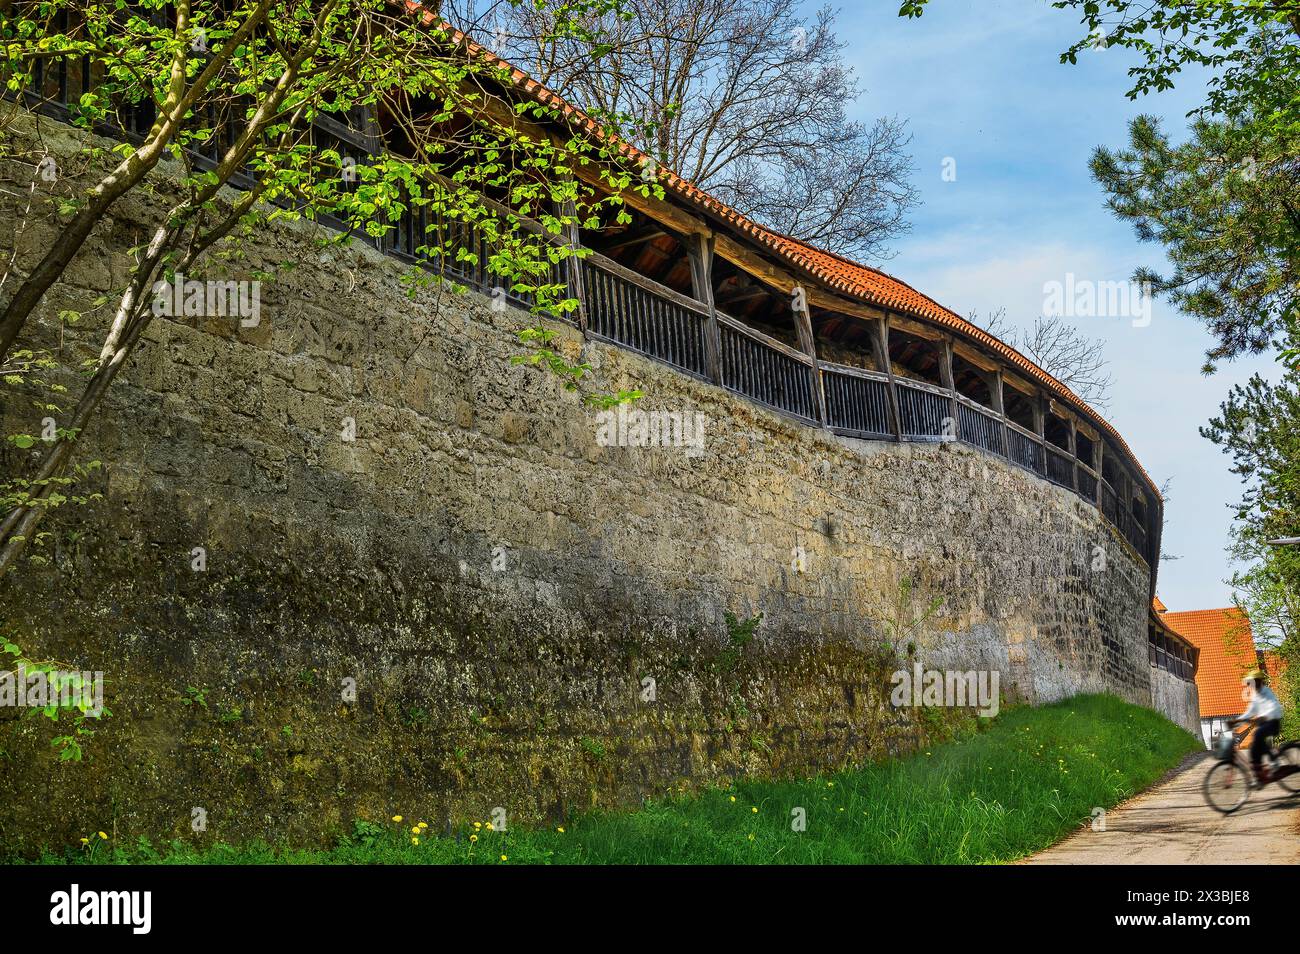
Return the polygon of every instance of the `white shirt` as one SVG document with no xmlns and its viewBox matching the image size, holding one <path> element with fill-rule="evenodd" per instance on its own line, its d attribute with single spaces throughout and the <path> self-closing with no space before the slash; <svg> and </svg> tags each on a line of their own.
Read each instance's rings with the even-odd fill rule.
<svg viewBox="0 0 1300 954">
<path fill-rule="evenodd" d="M 1261 686 L 1256 689 L 1253 697 L 1247 709 L 1240 718 L 1244 719 L 1259 718 L 1266 720 L 1281 719 L 1283 712 L 1280 702 L 1274 693 L 1266 686 Z"/>
</svg>

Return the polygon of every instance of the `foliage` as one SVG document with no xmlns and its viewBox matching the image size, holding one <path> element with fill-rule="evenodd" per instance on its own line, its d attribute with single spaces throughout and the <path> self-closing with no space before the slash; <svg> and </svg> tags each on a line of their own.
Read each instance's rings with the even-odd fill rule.
<svg viewBox="0 0 1300 954">
<path fill-rule="evenodd" d="M 730 674 L 738 668 L 746 649 L 752 641 L 764 614 L 760 613 L 742 621 L 729 611 L 724 614 L 728 637 L 727 643 L 719 657 L 717 665 L 722 672 Z"/>
<path fill-rule="evenodd" d="M 1257 642 L 1275 649 L 1287 664 L 1283 690 L 1290 688 L 1288 712 L 1294 714 L 1300 695 L 1295 689 L 1300 672 L 1300 637 L 1295 624 L 1300 615 L 1300 546 L 1272 546 L 1268 541 L 1278 538 L 1300 536 L 1300 368 L 1289 367 L 1275 386 L 1256 373 L 1245 385 L 1234 386 L 1217 416 L 1200 432 L 1233 458 L 1231 470 L 1243 480 L 1243 498 L 1236 504 L 1233 555 L 1248 566 L 1230 579 L 1238 603 L 1250 618 Z M 1293 349 L 1300 341 L 1294 320 L 1283 344 Z"/>
<path fill-rule="evenodd" d="M 1183 69 L 1202 66 L 1209 74 L 1206 102 L 1192 113 L 1191 141 L 1175 147 L 1150 116 L 1133 120 L 1127 150 L 1097 149 L 1092 161 L 1093 175 L 1108 193 L 1111 210 L 1134 227 L 1138 238 L 1162 244 L 1174 267 L 1169 275 L 1139 268 L 1134 279 L 1167 294 L 1178 308 L 1204 322 L 1218 340 L 1207 356 L 1207 371 L 1220 359 L 1265 350 L 1300 304 L 1300 75 L 1300 0 L 1054 0 L 1053 7 L 1078 13 L 1085 34 L 1060 56 L 1062 63 L 1074 63 L 1085 51 L 1123 49 L 1136 55 L 1129 98 L 1172 88 Z M 920 17 L 930 0 L 903 0 L 899 16 Z"/>
<path fill-rule="evenodd" d="M 382 0 L 154 0 L 106 6 L 89 0 L 43 0 L 14 3 L 0 23 L 0 80 L 11 93 L 31 88 L 62 60 L 79 72 L 87 63 L 96 83 L 71 106 L 73 121 L 86 129 L 107 126 L 141 131 L 137 139 L 88 150 L 105 172 L 70 195 L 50 193 L 47 215 L 57 218 L 56 239 L 10 292 L 0 317 L 0 367 L 8 367 L 39 306 L 98 224 L 124 196 L 150 189 L 146 176 L 169 156 L 180 185 L 173 198 L 160 202 L 154 230 L 138 248 L 125 284 L 109 302 L 114 315 L 78 399 L 61 420 L 59 435 L 33 464 L 0 527 L 0 576 L 12 567 L 70 475 L 73 446 L 155 316 L 154 283 L 238 267 L 246 242 L 272 222 L 295 219 L 341 223 L 340 244 L 357 234 L 379 242 L 415 219 L 414 255 L 435 267 L 412 266 L 409 283 L 455 293 L 462 288 L 440 273 L 450 265 L 492 276 L 502 289 L 533 302 L 538 313 L 564 314 L 575 304 L 555 275 L 573 251 L 567 231 L 603 220 L 629 222 L 620 198 L 627 189 L 662 196 L 662 187 L 624 168 L 610 140 L 549 134 L 546 125 L 566 122 L 554 107 L 502 98 L 510 76 L 422 7 L 414 10 Z M 610 6 L 605 0 L 566 0 L 554 9 L 557 26 Z M 374 139 L 375 153 L 357 155 L 347 136 Z M 326 131 L 329 120 L 352 133 L 340 137 Z M 566 370 L 546 360 L 537 362 L 564 375 Z"/>
<path fill-rule="evenodd" d="M 1222 121 L 1196 120 L 1189 141 L 1175 146 L 1153 117 L 1139 116 L 1129 125 L 1130 146 L 1117 150 L 1098 148 L 1091 159 L 1091 171 L 1108 195 L 1108 206 L 1118 217 L 1132 224 L 1140 240 L 1161 244 L 1174 268 L 1167 275 L 1142 267 L 1133 280 L 1148 283 L 1155 293 L 1165 293 L 1177 308 L 1203 322 L 1218 342 L 1207 354 L 1207 372 L 1221 359 L 1267 349 L 1300 305 L 1300 152 L 1288 148 L 1270 156 L 1268 144 L 1243 133 L 1243 125 Z"/>
<path fill-rule="evenodd" d="M 796 0 L 632 0 L 573 19 L 574 29 L 556 29 L 557 8 L 486 0 L 457 0 L 448 4 L 448 17 L 476 21 L 498 51 L 642 150 L 650 159 L 776 230 L 847 255 L 888 258 L 892 241 L 908 230 L 907 216 L 916 203 L 906 121 L 882 116 L 869 125 L 851 120 L 848 112 L 861 93 L 851 68 L 844 61 L 831 8 L 804 13 Z"/>
<path fill-rule="evenodd" d="M 1291 368 L 1275 386 L 1256 373 L 1245 385 L 1233 386 L 1217 417 L 1201 428 L 1201 434 L 1232 457 L 1232 472 L 1240 476 L 1245 487 L 1235 511 L 1244 545 L 1257 547 L 1274 538 L 1300 534 L 1300 371 Z M 1293 343 L 1300 341 L 1300 336 L 1294 322 L 1287 338 Z"/>
<path fill-rule="evenodd" d="M 77 430 L 57 426 L 57 418 L 65 409 L 59 402 L 68 389 L 58 379 L 62 365 L 60 353 L 45 349 L 13 349 L 0 367 L 0 394 L 10 390 L 16 398 L 24 398 L 34 410 L 41 425 L 35 435 L 26 428 L 3 436 L 3 440 L 20 452 L 59 440 L 76 441 Z M 0 514 L 9 514 L 22 507 L 38 507 L 48 511 L 67 505 L 83 505 L 103 497 L 100 493 L 75 489 L 102 466 L 99 459 L 73 465 L 68 472 L 30 479 L 19 473 L 0 479 Z M 59 324 L 76 322 L 81 314 L 65 309 L 59 316 Z M 32 534 L 31 545 L 44 546 L 51 537 L 48 531 Z M 45 563 L 46 557 L 32 552 L 30 558 L 33 563 Z M 1 287 L 10 274 L 7 268 L 0 280 Z"/>
<path fill-rule="evenodd" d="M 1010 861 L 1045 848 L 1091 818 L 1095 807 L 1109 808 L 1144 788 L 1201 746 L 1197 740 L 1156 713 L 1108 696 L 1082 696 L 1047 706 L 1006 710 L 982 730 L 905 757 L 808 780 L 742 781 L 695 795 L 654 798 L 636 812 L 587 814 L 546 829 L 513 826 L 500 832 L 484 821 L 454 825 L 450 837 L 425 837 L 429 827 L 397 815 L 390 821 L 358 820 L 355 831 L 327 850 L 276 849 L 265 844 L 198 846 L 178 841 L 160 852 L 147 843 L 123 844 L 90 859 L 85 851 L 46 854 L 46 863 L 361 864 L 805 864 L 992 863 Z M 806 830 L 796 832 L 791 820 L 796 807 L 805 810 Z"/>
<path fill-rule="evenodd" d="M 1300 608 L 1300 549 L 1270 545 L 1267 541 L 1281 535 L 1294 536 L 1297 525 L 1296 499 L 1300 490 L 1300 449 L 1297 445 L 1296 418 L 1277 418 L 1277 413 L 1294 413 L 1296 399 L 1294 370 L 1283 384 L 1274 388 L 1257 375 L 1244 387 L 1235 387 L 1218 418 L 1201 432 L 1234 457 L 1233 471 L 1241 475 L 1246 488 L 1237 509 L 1232 554 L 1246 564 L 1246 569 L 1234 572 L 1229 582 L 1234 591 L 1234 602 L 1249 618 L 1256 644 L 1277 653 L 1282 662 L 1279 690 L 1285 709 L 1283 732 L 1286 738 L 1300 737 L 1300 719 L 1295 706 L 1300 694 L 1300 635 L 1295 628 Z"/>
<path fill-rule="evenodd" d="M 67 730 L 51 739 L 51 746 L 57 750 L 59 761 L 82 761 L 84 756 L 82 745 L 95 735 L 94 723 L 113 714 L 107 707 L 97 703 L 83 673 L 63 664 L 49 660 L 30 659 L 18 645 L 0 637 L 0 657 L 8 657 L 0 674 L 0 679 L 15 687 L 34 678 L 40 680 L 47 689 L 43 705 L 27 708 L 24 714 L 30 717 L 42 716 L 59 726 L 66 719 L 71 725 Z"/>
<path fill-rule="evenodd" d="M 554 330 L 538 327 L 530 327 L 517 332 L 518 341 L 532 348 L 527 354 L 511 356 L 510 363 L 514 365 L 527 365 L 544 367 L 556 378 L 560 380 L 565 390 L 576 391 L 582 378 L 592 370 L 588 362 L 572 363 L 556 350 L 554 343 L 558 333 Z M 594 392 L 584 395 L 584 402 L 600 410 L 605 410 L 640 399 L 644 394 L 638 389 L 619 391 L 613 394 Z"/>
<path fill-rule="evenodd" d="M 1282 737 L 1289 739 L 1300 738 L 1300 647 L 1300 635 L 1295 624 L 1300 617 L 1300 590 L 1296 589 L 1295 582 L 1300 576 L 1300 558 L 1293 548 L 1246 547 L 1239 542 L 1238 554 L 1253 559 L 1246 570 L 1234 573 L 1230 581 L 1234 591 L 1234 603 L 1248 617 L 1256 645 L 1277 655 L 1281 663 L 1279 677 L 1274 688 L 1284 706 Z"/>
<path fill-rule="evenodd" d="M 928 648 L 929 640 L 925 631 L 926 624 L 937 615 L 943 604 L 942 596 L 935 596 L 918 609 L 916 605 L 916 583 L 911 577 L 905 577 L 901 581 L 889 604 L 885 605 L 879 613 L 880 620 L 887 638 L 885 648 L 901 659 L 911 657 L 923 658 Z"/>
<path fill-rule="evenodd" d="M 189 707 L 208 709 L 208 703 L 206 699 L 207 690 L 205 688 L 193 686 L 188 686 L 182 694 L 180 700 L 182 705 Z"/>
<path fill-rule="evenodd" d="M 1061 63 L 1076 63 L 1079 54 L 1102 48 L 1122 48 L 1136 53 L 1141 61 L 1128 72 L 1134 83 L 1126 95 L 1130 98 L 1173 88 L 1176 77 L 1191 65 L 1211 70 L 1206 110 L 1221 115 L 1241 114 L 1264 105 L 1272 123 L 1295 130 L 1300 107 L 1295 80 L 1300 74 L 1300 50 L 1288 37 L 1300 33 L 1300 3 L 1295 0 L 1191 0 L 1185 3 L 1156 0 L 1053 0 L 1052 7 L 1077 12 L 1085 34 L 1060 55 Z M 902 0 L 899 16 L 920 17 L 930 0 Z"/>
</svg>

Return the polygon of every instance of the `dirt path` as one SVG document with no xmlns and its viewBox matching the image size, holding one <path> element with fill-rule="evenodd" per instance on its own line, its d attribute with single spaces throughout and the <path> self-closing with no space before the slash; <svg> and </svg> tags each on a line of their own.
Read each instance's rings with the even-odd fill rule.
<svg viewBox="0 0 1300 954">
<path fill-rule="evenodd" d="M 1061 843 L 1024 861 L 1028 864 L 1294 864 L 1300 861 L 1300 795 L 1292 796 L 1275 783 L 1255 792 L 1241 809 L 1230 815 L 1220 815 L 1207 805 L 1201 792 L 1202 780 L 1214 762 L 1207 752 L 1190 757 L 1169 779 L 1106 813 L 1104 833 L 1086 828 Z"/>
</svg>

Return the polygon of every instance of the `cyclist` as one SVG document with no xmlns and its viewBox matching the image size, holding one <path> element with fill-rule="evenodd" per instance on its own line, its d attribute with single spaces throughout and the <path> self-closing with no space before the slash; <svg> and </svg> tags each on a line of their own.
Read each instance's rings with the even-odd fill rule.
<svg viewBox="0 0 1300 954">
<path fill-rule="evenodd" d="M 1240 716 L 1229 721 L 1230 726 L 1253 720 L 1257 721 L 1250 749 L 1251 762 L 1258 782 L 1264 785 L 1268 780 L 1268 770 L 1262 763 L 1264 753 L 1269 750 L 1271 739 L 1278 734 L 1283 711 L 1279 700 L 1267 685 L 1267 675 L 1263 670 L 1256 668 L 1247 673 L 1242 680 L 1250 706 Z"/>
</svg>

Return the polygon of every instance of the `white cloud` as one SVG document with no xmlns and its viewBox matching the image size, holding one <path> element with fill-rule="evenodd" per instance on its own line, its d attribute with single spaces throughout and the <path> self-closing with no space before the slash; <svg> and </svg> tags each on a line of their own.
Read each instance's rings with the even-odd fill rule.
<svg viewBox="0 0 1300 954">
<path fill-rule="evenodd" d="M 1165 527 L 1165 550 L 1184 558 L 1161 567 L 1160 592 L 1170 608 L 1196 608 L 1230 603 L 1230 590 L 1222 581 L 1229 573 L 1223 553 L 1232 519 L 1226 503 L 1239 499 L 1241 487 L 1218 448 L 1200 436 L 1197 429 L 1215 415 L 1231 384 L 1243 382 L 1254 372 L 1272 373 L 1274 367 L 1268 359 L 1242 360 L 1207 378 L 1198 373 L 1210 338 L 1200 326 L 1156 301 L 1150 327 L 1134 327 L 1130 320 L 1075 319 L 1081 332 L 1103 340 L 1115 383 L 1110 418 L 1157 484 L 1173 477 Z M 1043 307 L 1043 282 L 1062 279 L 1066 273 L 1093 280 L 1128 280 L 1133 260 L 1118 250 L 1091 244 L 1012 242 L 985 229 L 954 230 L 907 245 L 892 272 L 961 315 L 977 310 L 981 318 L 1005 306 L 1008 320 L 1023 327 L 1032 323 Z"/>
</svg>

